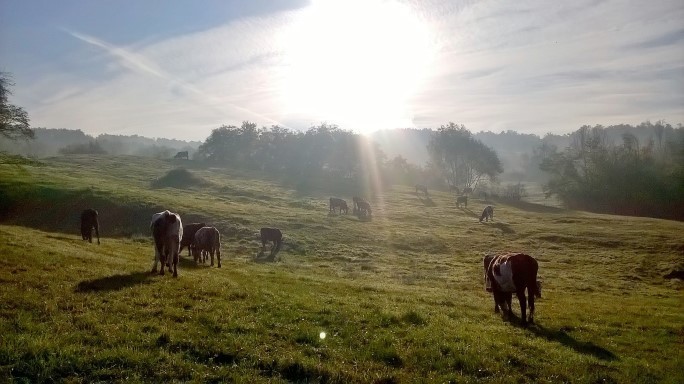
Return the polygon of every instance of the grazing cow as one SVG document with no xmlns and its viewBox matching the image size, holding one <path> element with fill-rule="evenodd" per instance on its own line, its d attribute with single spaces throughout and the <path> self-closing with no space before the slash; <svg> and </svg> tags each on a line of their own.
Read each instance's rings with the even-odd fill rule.
<svg viewBox="0 0 684 384">
<path fill-rule="evenodd" d="M 348 207 L 346 201 L 342 199 L 333 197 L 330 197 L 329 204 L 329 211 L 333 213 L 336 213 L 335 208 L 339 208 L 340 212 L 341 215 L 343 210 L 345 214 L 348 214 Z"/>
<path fill-rule="evenodd" d="M 359 212 L 359 202 L 366 202 L 366 200 L 360 197 L 354 196 L 353 198 L 353 202 L 354 206 L 353 209 L 353 213 L 356 214 Z"/>
<path fill-rule="evenodd" d="M 358 208 L 357 212 L 359 216 L 372 216 L 372 210 L 370 205 L 369 202 L 365 201 L 358 201 L 357 204 Z"/>
<path fill-rule="evenodd" d="M 204 252 L 210 255 L 211 261 L 210 267 L 214 265 L 214 253 L 217 256 L 218 268 L 221 268 L 220 233 L 215 227 L 202 227 L 195 233 L 194 246 L 192 251 L 195 261 L 198 262 Z"/>
<path fill-rule="evenodd" d="M 174 157 L 174 159 L 183 159 L 189 160 L 189 155 L 188 151 L 180 151 L 182 152 L 178 152 Z"/>
<path fill-rule="evenodd" d="M 204 223 L 192 223 L 183 226 L 183 235 L 181 240 L 179 253 L 179 255 L 186 246 L 188 249 L 188 256 L 191 256 L 192 250 L 191 248 L 194 244 L 195 237 L 195 233 L 201 228 L 207 225 Z"/>
<path fill-rule="evenodd" d="M 260 235 L 262 243 L 262 252 L 265 248 L 267 242 L 272 241 L 273 243 L 269 257 L 273 260 L 279 251 L 282 245 L 282 232 L 277 228 L 271 228 L 265 227 L 260 229 Z"/>
<path fill-rule="evenodd" d="M 449 189 L 450 191 L 455 193 L 456 195 L 460 195 L 460 190 L 457 186 L 451 185 L 449 185 Z"/>
<path fill-rule="evenodd" d="M 486 255 L 483 260 L 483 264 L 485 272 L 485 282 L 487 291 L 493 292 L 495 304 L 494 310 L 499 313 L 499 306 L 506 317 L 512 315 L 511 301 L 513 291 L 517 295 L 521 310 L 521 321 L 523 325 L 534 322 L 535 296 L 541 299 L 541 283 L 537 280 L 538 262 L 531 256 L 520 253 L 508 253 L 499 255 Z M 525 290 L 527 290 L 527 301 L 529 305 L 529 319 L 526 315 L 526 303 Z"/>
<path fill-rule="evenodd" d="M 164 275 L 164 269 L 168 264 L 170 272 L 173 266 L 173 277 L 177 277 L 177 267 L 179 256 L 179 250 L 180 244 L 183 234 L 183 226 L 179 215 L 166 210 L 162 212 L 154 214 L 150 225 L 155 243 L 155 255 L 152 269 L 152 273 L 157 272 L 157 263 L 161 263 L 160 275 Z"/>
<path fill-rule="evenodd" d="M 465 195 L 461 195 L 463 196 L 458 196 L 456 200 L 457 207 L 461 208 L 461 204 L 464 204 L 467 209 L 467 203 L 468 197 Z"/>
<path fill-rule="evenodd" d="M 463 193 L 461 194 L 466 195 L 472 194 L 473 190 L 471 187 L 467 187 L 463 189 Z"/>
<path fill-rule="evenodd" d="M 418 184 L 415 185 L 416 193 L 417 194 L 421 191 L 426 195 L 424 196 L 428 196 L 428 189 L 426 185 Z"/>
<path fill-rule="evenodd" d="M 493 207 L 490 205 L 489 205 L 484 208 L 484 209 L 479 220 L 479 222 L 482 222 L 485 218 L 487 222 L 491 219 L 492 221 L 493 219 Z"/>
<path fill-rule="evenodd" d="M 87 240 L 92 244 L 92 230 L 94 229 L 97 237 L 97 241 L 98 245 L 100 244 L 99 231 L 98 212 L 93 209 L 85 209 L 81 215 L 81 232 L 83 240 Z"/>
</svg>

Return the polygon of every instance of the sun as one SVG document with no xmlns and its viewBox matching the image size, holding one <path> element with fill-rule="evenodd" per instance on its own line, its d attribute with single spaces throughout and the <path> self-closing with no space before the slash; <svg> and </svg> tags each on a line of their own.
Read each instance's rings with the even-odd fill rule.
<svg viewBox="0 0 684 384">
<path fill-rule="evenodd" d="M 308 116 L 315 121 L 327 121 L 362 133 L 377 129 L 413 126 L 409 102 L 429 70 L 434 54 L 434 45 L 429 28 L 408 6 L 394 1 L 368 0 L 315 1 L 307 8 L 298 14 L 283 34 L 284 67 L 282 87 L 283 103 L 287 112 L 294 115 Z"/>
</svg>

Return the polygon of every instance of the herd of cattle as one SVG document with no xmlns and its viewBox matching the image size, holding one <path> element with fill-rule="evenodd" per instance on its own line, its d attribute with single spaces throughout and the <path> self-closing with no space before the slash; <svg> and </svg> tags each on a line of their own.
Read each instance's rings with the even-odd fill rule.
<svg viewBox="0 0 684 384">
<path fill-rule="evenodd" d="M 188 256 L 192 256 L 196 263 L 206 263 L 210 258 L 210 266 L 214 266 L 214 255 L 217 260 L 217 267 L 221 268 L 221 251 L 220 232 L 214 227 L 201 223 L 183 224 L 178 214 L 167 210 L 154 214 L 150 223 L 150 228 L 153 236 L 155 253 L 151 272 L 156 273 L 160 264 L 159 274 L 163 276 L 166 266 L 174 277 L 178 276 L 177 268 L 180 254 L 184 248 L 188 248 Z M 486 255 L 483 260 L 486 291 L 493 293 L 495 303 L 494 308 L 495 312 L 502 311 L 504 316 L 512 316 L 511 300 L 513 292 L 517 295 L 521 309 L 521 321 L 523 325 L 533 322 L 535 306 L 534 301 L 535 297 L 541 297 L 541 283 L 537 280 L 538 264 L 534 257 L 521 253 L 507 253 L 499 255 Z M 82 239 L 92 243 L 92 231 L 97 237 L 97 243 L 100 245 L 98 213 L 95 209 L 85 209 L 81 215 L 81 229 Z M 260 236 L 263 252 L 268 242 L 273 242 L 269 257 L 272 261 L 281 248 L 283 236 L 279 228 L 260 228 Z M 353 201 L 353 213 L 360 217 L 369 217 L 373 214 L 370 203 L 363 198 L 354 196 Z M 328 210 L 332 213 L 348 213 L 348 205 L 344 199 L 330 197 Z M 484 208 L 479 221 L 493 219 L 493 207 L 489 205 Z M 427 196 L 427 187 L 416 184 L 416 194 L 422 192 Z M 467 207 L 467 195 L 457 196 L 457 207 L 462 201 Z M 526 309 L 529 304 L 529 317 L 526 316 Z M 525 296 L 527 290 L 527 301 Z"/>
</svg>

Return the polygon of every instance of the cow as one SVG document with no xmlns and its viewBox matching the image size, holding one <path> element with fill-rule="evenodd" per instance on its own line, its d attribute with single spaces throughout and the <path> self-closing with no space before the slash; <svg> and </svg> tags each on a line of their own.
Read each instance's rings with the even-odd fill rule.
<svg viewBox="0 0 684 384">
<path fill-rule="evenodd" d="M 335 209 L 339 207 L 340 213 L 341 215 L 343 210 L 345 214 L 348 214 L 348 206 L 345 200 L 339 198 L 331 197 L 330 196 L 329 203 L 329 211 L 333 213 L 336 213 Z"/>
<path fill-rule="evenodd" d="M 194 236 L 194 246 L 192 251 L 195 262 L 198 262 L 205 252 L 210 256 L 211 260 L 210 266 L 214 266 L 214 256 L 216 253 L 218 268 L 221 268 L 221 253 L 220 232 L 214 227 L 205 227 L 198 229 Z"/>
<path fill-rule="evenodd" d="M 366 200 L 360 197 L 356 196 L 354 196 L 353 199 L 353 205 L 354 203 L 353 212 L 355 214 L 357 214 L 359 210 L 359 202 L 365 202 Z"/>
<path fill-rule="evenodd" d="M 428 196 L 428 189 L 426 185 L 420 184 L 416 184 L 415 186 L 416 194 L 417 196 L 419 192 L 423 192 L 425 196 Z"/>
<path fill-rule="evenodd" d="M 194 244 L 195 234 L 199 229 L 207 225 L 204 223 L 190 223 L 192 224 L 187 224 L 183 226 L 183 234 L 180 245 L 179 255 L 186 246 L 188 249 L 188 256 L 191 256 L 192 249 L 191 249 Z"/>
<path fill-rule="evenodd" d="M 280 250 L 282 245 L 282 238 L 283 236 L 281 230 L 277 228 L 264 227 L 260 229 L 260 236 L 262 244 L 262 253 L 264 249 L 265 251 L 266 243 L 272 240 L 273 244 L 270 254 L 270 259 L 274 259 L 276 255 Z"/>
<path fill-rule="evenodd" d="M 492 206 L 490 205 L 489 205 L 484 208 L 484 209 L 479 220 L 479 222 L 483 222 L 481 221 L 485 220 L 488 222 L 491 219 L 493 222 L 493 215 L 494 211 Z"/>
<path fill-rule="evenodd" d="M 460 190 L 457 186 L 453 185 L 449 185 L 449 189 L 450 191 L 455 193 L 456 195 L 460 195 Z"/>
<path fill-rule="evenodd" d="M 150 226 L 153 235 L 155 246 L 155 252 L 154 261 L 151 272 L 156 274 L 157 268 L 157 263 L 161 263 L 160 275 L 164 275 L 164 269 L 168 264 L 170 272 L 173 267 L 173 277 L 177 277 L 177 267 L 179 256 L 179 250 L 180 244 L 183 234 L 183 228 L 180 216 L 176 213 L 165 210 L 165 211 L 154 214 L 151 221 Z"/>
<path fill-rule="evenodd" d="M 189 155 L 188 151 L 179 151 L 174 157 L 174 159 L 183 159 L 189 160 Z"/>
<path fill-rule="evenodd" d="M 486 290 L 492 292 L 494 297 L 494 311 L 498 313 L 500 307 L 504 316 L 512 316 L 512 293 L 515 292 L 519 301 L 521 310 L 521 321 L 523 326 L 534 322 L 535 297 L 541 298 L 541 282 L 537 281 L 538 263 L 533 257 L 522 253 L 506 253 L 498 255 L 486 255 L 483 260 Z M 529 317 L 526 317 L 526 303 L 525 290 L 527 290 L 527 303 L 529 303 Z"/>
<path fill-rule="evenodd" d="M 466 195 L 472 194 L 473 190 L 471 187 L 467 187 L 463 189 L 463 193 L 461 194 Z"/>
<path fill-rule="evenodd" d="M 467 209 L 467 202 L 468 198 L 467 195 L 461 195 L 463 196 L 458 196 L 456 200 L 457 207 L 461 208 L 461 204 L 464 204 Z"/>
<path fill-rule="evenodd" d="M 99 230 L 98 212 L 93 209 L 85 209 L 81 214 L 81 234 L 83 240 L 87 240 L 92 244 L 92 231 L 94 228 L 97 238 L 97 244 L 100 245 Z"/>
<path fill-rule="evenodd" d="M 357 210 L 359 217 L 364 216 L 372 216 L 372 210 L 369 202 L 368 202 L 364 200 L 362 201 L 358 201 L 357 204 L 358 209 Z"/>
</svg>

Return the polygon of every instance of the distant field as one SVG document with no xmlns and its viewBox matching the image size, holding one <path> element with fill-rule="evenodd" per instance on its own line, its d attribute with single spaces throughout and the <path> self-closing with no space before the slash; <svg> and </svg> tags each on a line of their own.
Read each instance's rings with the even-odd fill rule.
<svg viewBox="0 0 684 384">
<path fill-rule="evenodd" d="M 299 192 L 263 176 L 226 169 L 188 168 L 199 187 L 165 187 L 163 176 L 183 162 L 127 157 L 72 156 L 47 159 L 41 164 L 0 164 L 0 380 L 14 382 L 157 382 L 180 381 L 213 382 L 493 382 L 578 382 L 583 383 L 684 382 L 684 282 L 662 278 L 667 272 L 684 268 L 684 222 L 592 214 L 527 202 L 514 205 L 470 199 L 467 209 L 457 209 L 452 196 L 438 192 L 423 200 L 409 187 L 392 187 L 372 197 L 373 219 L 364 222 L 351 215 L 328 215 L 327 198 L 336 195 L 351 201 L 351 197 L 337 191 Z M 481 258 L 485 251 L 524 251 L 538 258 L 545 296 L 537 303 L 536 324 L 525 329 L 494 314 L 492 298 L 483 289 Z M 178 277 L 149 275 L 153 252 L 148 226 L 151 214 L 165 208 L 178 212 L 186 223 L 202 220 L 219 228 L 223 235 L 223 269 L 196 266 L 184 251 Z M 278 226 L 285 233 L 285 244 L 276 263 L 255 260 L 260 244 L 255 236 L 261 226 Z M 102 246 L 82 242 L 78 230 L 78 216 L 85 206 L 100 211 Z M 495 206 L 494 223 L 478 223 L 479 213 L 487 203 Z M 520 314 L 516 299 L 513 312 Z"/>
</svg>

